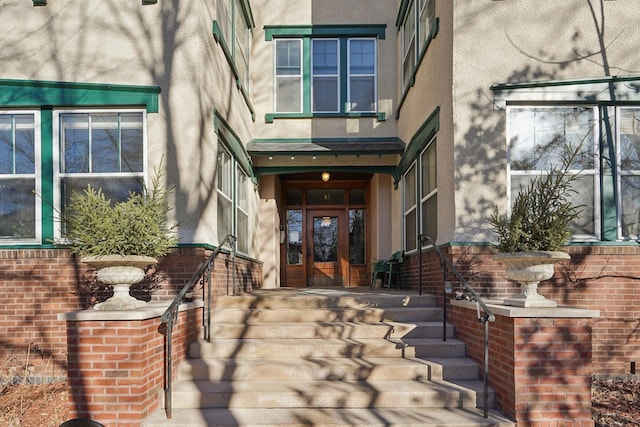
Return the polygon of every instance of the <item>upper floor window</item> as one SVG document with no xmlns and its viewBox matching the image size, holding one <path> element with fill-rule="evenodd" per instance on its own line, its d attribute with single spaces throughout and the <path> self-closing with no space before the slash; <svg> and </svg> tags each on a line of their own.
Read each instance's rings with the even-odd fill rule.
<svg viewBox="0 0 640 427">
<path fill-rule="evenodd" d="M 56 196 L 58 211 L 64 213 L 64 207 L 68 202 L 73 191 L 81 193 L 88 185 L 101 189 L 107 198 L 115 202 L 126 200 L 130 192 L 141 192 L 144 186 L 145 176 L 145 111 L 92 111 L 56 112 L 54 123 L 57 127 L 56 137 L 59 155 L 59 163 L 54 176 L 55 180 L 54 184 L 58 190 Z"/>
<path fill-rule="evenodd" d="M 298 39 L 277 39 L 275 45 L 275 68 L 276 112 L 302 112 L 302 40 Z"/>
<path fill-rule="evenodd" d="M 30 111 L 16 112 L 0 112 L 0 240 L 4 243 L 25 243 L 34 242 L 39 239 L 40 229 L 40 209 L 36 194 L 40 193 L 39 142 L 39 114 Z"/>
<path fill-rule="evenodd" d="M 276 38 L 275 43 L 275 111 L 279 113 L 303 113 L 307 112 L 320 113 L 374 113 L 377 109 L 377 55 L 376 38 L 313 38 L 308 44 L 301 38 Z M 305 56 L 312 58 L 307 70 L 304 60 Z M 305 91 L 311 94 L 305 102 Z M 304 49 L 311 49 L 306 55 Z"/>
<path fill-rule="evenodd" d="M 402 48 L 402 78 L 403 88 L 413 83 L 412 79 L 420 59 L 432 38 L 434 37 L 437 30 L 435 11 L 435 4 L 436 0 L 405 0 L 406 4 L 406 8 L 401 9 L 403 15 L 399 17 L 399 25 Z"/>
<path fill-rule="evenodd" d="M 249 86 L 249 55 L 250 49 L 252 21 L 247 10 L 248 6 L 244 6 L 246 0 L 217 0 L 216 5 L 216 21 L 225 49 L 225 53 L 229 56 L 228 60 L 233 63 L 234 69 L 236 71 L 238 81 L 241 87 L 247 90 Z"/>
</svg>

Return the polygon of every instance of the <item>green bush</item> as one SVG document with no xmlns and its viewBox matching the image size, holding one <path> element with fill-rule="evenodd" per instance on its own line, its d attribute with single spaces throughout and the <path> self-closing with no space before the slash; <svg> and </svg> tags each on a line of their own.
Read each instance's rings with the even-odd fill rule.
<svg viewBox="0 0 640 427">
<path fill-rule="evenodd" d="M 571 224 L 580 214 L 582 206 L 574 206 L 569 197 L 576 192 L 572 187 L 573 181 L 577 178 L 577 174 L 568 173 L 570 166 L 579 153 L 579 147 L 575 148 L 568 146 L 564 148 L 567 155 L 563 159 L 561 167 L 552 167 L 548 174 L 536 177 L 527 187 L 521 188 L 513 203 L 510 216 L 502 215 L 495 213 L 488 219 L 498 237 L 498 243 L 496 247 L 502 252 L 545 251 L 560 251 L 571 235 Z"/>
<path fill-rule="evenodd" d="M 157 171 L 151 182 L 150 188 L 145 187 L 142 194 L 131 192 L 127 200 L 115 204 L 105 197 L 101 189 L 95 189 L 89 185 L 82 193 L 74 191 L 65 210 L 65 220 L 67 225 L 66 242 L 72 252 L 81 256 L 110 255 L 141 255 L 157 258 L 167 254 L 178 243 L 175 231 L 177 224 L 167 226 L 167 214 L 171 210 L 167 202 L 168 191 L 161 187 L 162 172 Z"/>
</svg>

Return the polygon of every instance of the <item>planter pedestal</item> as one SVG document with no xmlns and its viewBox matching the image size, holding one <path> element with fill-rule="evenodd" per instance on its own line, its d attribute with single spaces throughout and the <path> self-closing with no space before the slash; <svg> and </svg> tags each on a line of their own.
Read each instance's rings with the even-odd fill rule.
<svg viewBox="0 0 640 427">
<path fill-rule="evenodd" d="M 145 267 L 157 264 L 157 259 L 151 257 L 141 256 L 130 256 L 110 255 L 108 256 L 96 256 L 83 258 L 81 261 L 95 267 L 97 271 L 97 276 L 98 280 L 113 287 L 114 295 L 105 301 L 94 306 L 94 310 L 128 310 L 138 308 L 146 305 L 145 301 L 139 300 L 130 295 L 129 290 L 130 286 L 139 282 L 145 277 Z"/>
<path fill-rule="evenodd" d="M 553 300 L 548 299 L 537 292 L 537 288 L 540 281 L 547 280 L 554 276 L 554 264 L 563 261 L 570 260 L 570 255 L 564 252 L 556 251 L 551 252 L 545 251 L 539 251 L 535 252 L 505 253 L 496 255 L 495 258 L 506 266 L 506 270 L 505 275 L 508 279 L 516 281 L 521 284 L 521 293 L 516 297 L 506 298 L 503 304 L 517 307 L 538 308 L 552 308 L 557 307 L 557 302 Z"/>
</svg>

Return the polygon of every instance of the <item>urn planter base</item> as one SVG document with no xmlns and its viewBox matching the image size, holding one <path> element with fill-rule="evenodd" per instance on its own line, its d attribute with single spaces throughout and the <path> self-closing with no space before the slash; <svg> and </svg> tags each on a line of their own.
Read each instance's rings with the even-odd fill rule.
<svg viewBox="0 0 640 427">
<path fill-rule="evenodd" d="M 509 279 L 518 282 L 521 287 L 521 292 L 518 296 L 504 299 L 504 304 L 512 306 L 530 308 L 554 308 L 558 306 L 557 302 L 546 298 L 537 292 L 537 288 L 540 281 L 547 280 L 553 276 L 554 272 L 554 264 L 563 261 L 569 260 L 570 256 L 564 252 L 554 252 L 540 251 L 538 252 L 506 253 L 497 255 L 495 258 L 506 266 L 505 276 Z"/>
<path fill-rule="evenodd" d="M 105 301 L 94 306 L 94 310 L 129 310 L 145 306 L 146 302 L 135 298 L 129 294 L 129 289 L 132 285 L 141 281 L 145 276 L 145 267 L 149 265 L 155 265 L 158 261 L 154 258 L 139 256 L 122 256 L 115 255 L 111 256 L 89 257 L 83 259 L 82 261 L 95 267 L 97 271 L 97 279 L 101 282 L 112 286 L 114 291 L 114 295 Z"/>
</svg>

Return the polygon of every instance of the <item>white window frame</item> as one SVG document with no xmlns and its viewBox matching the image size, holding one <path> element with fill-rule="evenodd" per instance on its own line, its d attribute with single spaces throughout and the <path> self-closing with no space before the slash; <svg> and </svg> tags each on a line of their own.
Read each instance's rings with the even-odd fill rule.
<svg viewBox="0 0 640 427">
<path fill-rule="evenodd" d="M 61 180 L 67 177 L 86 178 L 99 176 L 103 178 L 115 177 L 120 178 L 140 178 L 145 185 L 147 185 L 148 179 L 147 118 L 147 112 L 144 108 L 128 109 L 54 109 L 53 114 L 52 126 L 53 134 L 53 186 L 54 192 L 53 196 L 54 210 L 54 235 L 56 239 L 62 239 L 62 232 L 63 222 L 60 216 L 63 211 Z M 85 173 L 62 173 L 63 159 L 60 158 L 61 154 L 61 130 L 60 125 L 61 115 L 66 114 L 104 114 L 116 114 L 137 113 L 141 114 L 142 120 L 143 145 L 142 162 L 143 172 L 123 172 L 95 173 L 91 172 Z"/>
<path fill-rule="evenodd" d="M 640 106 L 616 106 L 616 141 L 615 145 L 616 149 L 616 168 L 617 172 L 616 177 L 616 186 L 618 195 L 616 199 L 617 227 L 617 238 L 620 240 L 640 240 L 640 232 L 637 234 L 625 234 L 623 228 L 623 214 L 622 179 L 625 176 L 640 177 L 640 169 L 635 169 L 623 170 L 622 161 L 622 124 L 621 115 L 623 110 L 635 110 L 640 115 Z M 638 130 L 638 135 L 640 135 L 640 127 Z"/>
<path fill-rule="evenodd" d="M 403 187 L 403 202 L 402 206 L 403 212 L 403 235 L 404 247 L 407 252 L 416 251 L 419 245 L 417 241 L 417 236 L 419 228 L 418 207 L 418 196 L 417 192 L 418 184 L 418 168 L 417 161 L 414 161 L 404 174 L 403 179 L 404 184 Z M 415 214 L 415 222 L 414 226 L 415 230 L 415 235 L 411 236 L 413 240 L 412 247 L 408 247 L 408 241 L 407 218 L 411 213 Z M 408 205 L 409 201 L 407 199 L 409 176 L 413 172 L 413 205 Z"/>
<path fill-rule="evenodd" d="M 273 46 L 274 64 L 274 84 L 273 88 L 274 110 L 279 113 L 303 113 L 303 103 L 304 83 L 303 79 L 304 71 L 304 47 L 302 38 L 293 38 L 295 39 L 287 38 L 276 38 Z M 299 44 L 300 54 L 300 72 L 297 74 L 290 74 L 282 76 L 278 76 L 277 72 L 278 68 L 277 55 L 277 48 L 279 43 L 286 42 L 291 42 L 295 41 Z M 297 78 L 299 83 L 300 90 L 298 96 L 298 109 L 294 111 L 290 111 L 280 110 L 278 107 L 278 79 L 290 79 Z"/>
<path fill-rule="evenodd" d="M 236 161 L 236 188 L 235 197 L 236 203 L 235 210 L 236 214 L 235 227 L 235 234 L 238 238 L 236 250 L 241 253 L 248 254 L 250 249 L 250 241 L 251 231 L 249 209 L 249 177 Z M 240 218 L 242 215 L 246 221 L 246 229 L 242 231 L 240 225 L 241 223 Z"/>
<path fill-rule="evenodd" d="M 335 38 L 312 38 L 310 42 L 311 48 L 311 91 L 312 95 L 311 100 L 311 105 L 313 113 L 319 113 L 340 112 L 340 95 L 341 97 L 340 89 L 341 85 L 340 66 L 340 40 Z M 314 49 L 315 43 L 321 41 L 334 41 L 337 49 L 336 54 L 337 69 L 335 74 L 315 74 L 314 53 Z M 315 104 L 315 77 L 322 77 L 326 78 L 333 77 L 336 81 L 336 102 L 334 110 L 315 110 L 314 106 Z"/>
<path fill-rule="evenodd" d="M 597 241 L 601 239 L 600 192 L 600 172 L 599 168 L 600 162 L 599 154 L 600 126 L 598 110 L 597 106 L 591 105 L 563 105 L 530 105 L 508 106 L 506 110 L 507 172 L 507 184 L 506 188 L 507 198 L 507 214 L 510 215 L 512 203 L 516 195 L 512 193 L 511 189 L 513 176 L 522 176 L 534 178 L 543 175 L 547 170 L 538 169 L 529 171 L 521 170 L 513 170 L 511 167 L 511 142 L 515 135 L 511 120 L 511 112 L 515 109 L 519 110 L 546 109 L 552 110 L 560 108 L 573 109 L 580 108 L 592 110 L 593 116 L 594 127 L 591 132 L 593 133 L 593 145 L 591 148 L 594 158 L 593 163 L 593 169 L 587 170 L 568 170 L 569 173 L 577 175 L 593 177 L 593 205 L 591 209 L 593 213 L 593 234 L 576 233 L 572 235 L 571 241 Z"/>
<path fill-rule="evenodd" d="M 425 234 L 426 223 L 425 210 L 423 207 L 426 202 L 436 197 L 438 192 L 437 177 L 437 149 L 436 138 L 435 135 L 420 154 L 419 182 L 420 204 L 419 226 L 420 234 Z M 434 161 L 435 171 L 435 184 L 434 188 L 430 190 L 423 188 L 424 174 L 429 172 L 429 166 L 425 165 L 424 158 L 427 152 L 432 149 L 434 150 L 435 162 Z M 429 235 L 435 242 L 437 239 L 437 235 Z M 437 216 L 436 214 L 435 223 L 436 231 L 437 233 Z M 437 208 L 437 198 L 436 200 L 436 210 Z"/>
<path fill-rule="evenodd" d="M 34 144 L 34 174 L 0 174 L 0 183 L 5 180 L 9 180 L 19 178 L 34 178 L 34 222 L 34 238 L 4 238 L 0 237 L 0 242 L 4 245 L 40 244 L 42 240 L 42 204 L 39 195 L 42 195 L 41 153 L 41 115 L 40 111 L 31 109 L 17 110 L 0 110 L 0 115 L 33 115 L 34 122 L 33 126 Z"/>
<path fill-rule="evenodd" d="M 372 37 L 360 37 L 356 38 L 347 38 L 347 73 L 346 77 L 347 81 L 347 112 L 370 113 L 376 112 L 378 109 L 378 86 L 377 82 L 378 68 L 378 58 L 377 39 Z M 351 41 L 371 41 L 373 45 L 373 54 L 374 58 L 373 73 L 365 74 L 351 74 Z M 356 77 L 373 77 L 373 108 L 370 110 L 354 110 L 352 107 L 353 102 L 352 101 L 353 98 L 351 88 L 351 78 Z"/>
</svg>

